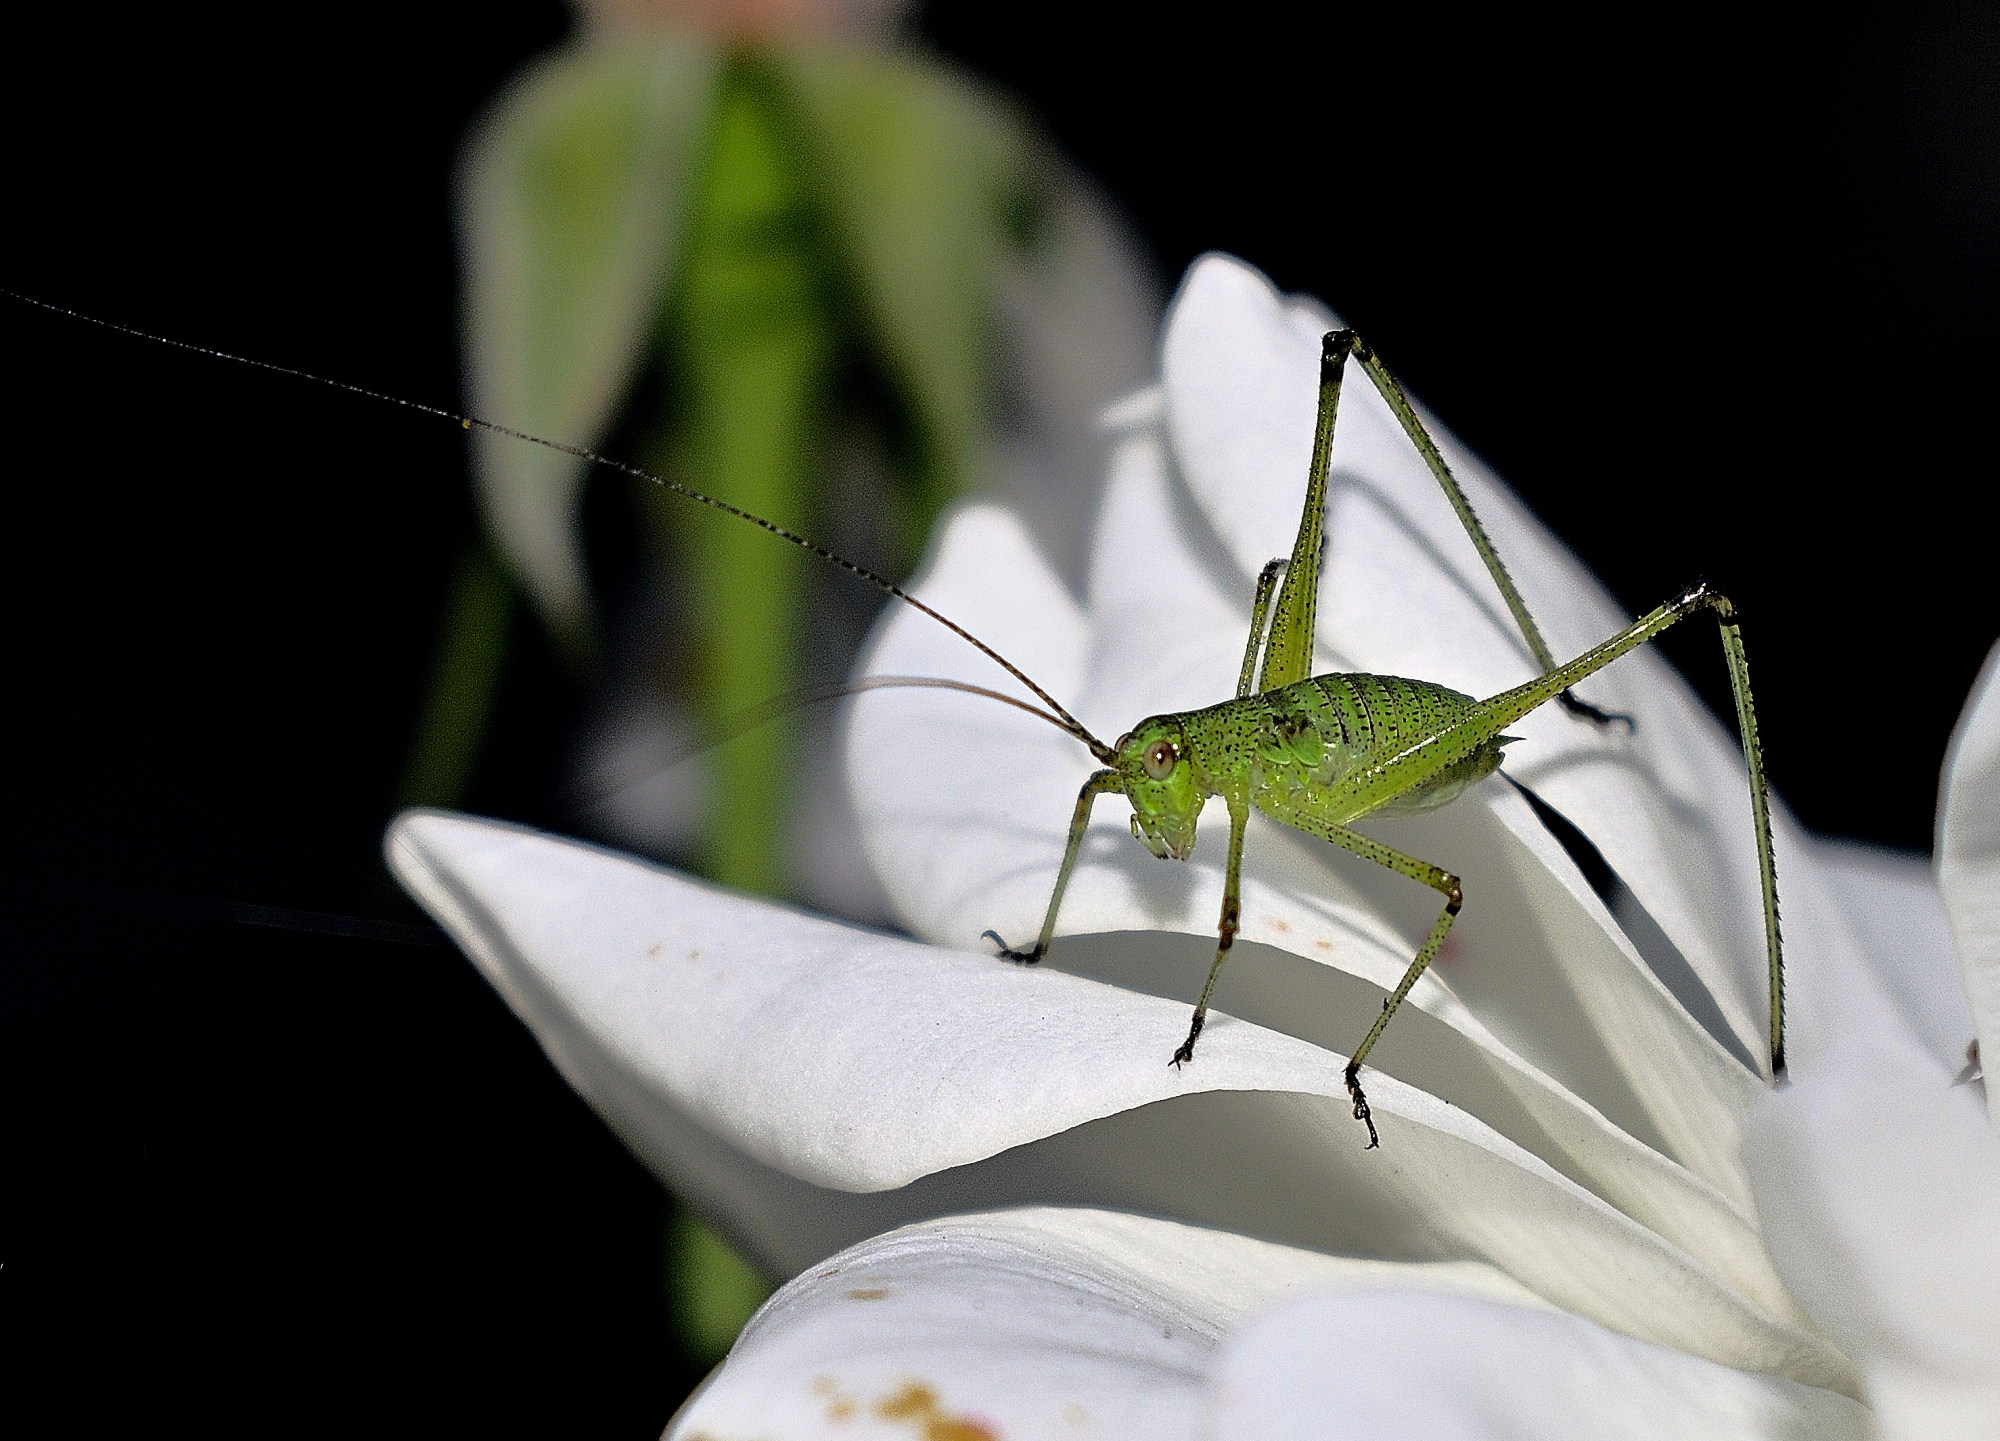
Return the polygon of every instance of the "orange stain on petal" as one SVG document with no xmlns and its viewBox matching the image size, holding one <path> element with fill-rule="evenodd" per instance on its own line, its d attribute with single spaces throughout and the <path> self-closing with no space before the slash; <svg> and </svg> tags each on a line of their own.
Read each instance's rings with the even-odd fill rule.
<svg viewBox="0 0 2000 1441">
<path fill-rule="evenodd" d="M 842 1393 L 838 1383 L 830 1376 L 821 1376 L 813 1382 L 812 1391 L 826 1401 L 825 1414 L 829 1422 L 842 1423 L 852 1420 L 859 1410 L 858 1402 L 853 1397 Z"/>
<path fill-rule="evenodd" d="M 917 1382 L 908 1382 L 898 1391 L 878 1402 L 874 1409 L 876 1415 L 884 1420 L 905 1422 L 925 1441 L 1001 1441 L 1000 1432 L 984 1421 L 964 1416 L 952 1416 L 945 1411 L 936 1392 L 931 1388 Z"/>
</svg>

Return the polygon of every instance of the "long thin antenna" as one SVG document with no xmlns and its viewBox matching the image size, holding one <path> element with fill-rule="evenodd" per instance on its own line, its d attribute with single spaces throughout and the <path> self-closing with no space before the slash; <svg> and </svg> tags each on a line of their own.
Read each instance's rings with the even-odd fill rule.
<svg viewBox="0 0 2000 1441">
<path fill-rule="evenodd" d="M 879 674 L 803 687 L 765 701 L 727 718 L 702 747 L 704 751 L 732 740 L 787 712 L 873 690 L 897 688 L 925 688 L 950 690 L 979 696 L 1006 704 L 1075 736 L 1070 724 L 1016 696 L 968 682 L 936 677 Z"/>
<path fill-rule="evenodd" d="M 188 352 L 313 383 L 459 424 L 465 430 L 478 430 L 535 445 L 639 479 L 756 526 L 866 581 L 939 623 L 1004 669 L 1050 708 L 1062 729 L 1084 743 L 1100 761 L 1110 765 L 1117 755 L 1021 669 L 963 627 L 886 578 L 789 529 L 684 484 L 582 446 L 552 440 L 499 423 L 299 369 L 161 335 L 94 316 L 1 287 L 0 294 L 27 305 L 116 333 Z"/>
<path fill-rule="evenodd" d="M 884 674 L 805 686 L 761 702 L 729 717 L 697 745 L 635 777 L 576 800 L 568 809 L 572 815 L 587 815 L 600 810 L 619 798 L 702 754 L 726 744 L 787 713 L 864 692 L 894 688 L 924 688 L 950 690 L 988 698 L 1020 710 L 1074 737 L 1074 732 L 1057 717 L 1016 696 L 975 684 L 946 678 Z"/>
</svg>

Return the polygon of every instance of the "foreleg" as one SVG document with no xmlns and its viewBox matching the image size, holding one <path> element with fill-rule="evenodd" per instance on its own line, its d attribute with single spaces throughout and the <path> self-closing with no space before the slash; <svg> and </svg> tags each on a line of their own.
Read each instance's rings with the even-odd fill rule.
<svg viewBox="0 0 2000 1441">
<path fill-rule="evenodd" d="M 1045 955 L 1051 942 L 1061 903 L 1072 874 L 1088 825 L 1095 797 L 1109 791 L 1123 791 L 1123 782 L 1117 770 L 1106 769 L 1093 774 L 1083 785 L 1078 796 L 1059 873 L 1038 939 L 1031 951 L 1014 950 L 992 929 L 981 934 L 995 941 L 1003 958 L 1027 964 L 1038 963 Z"/>
</svg>

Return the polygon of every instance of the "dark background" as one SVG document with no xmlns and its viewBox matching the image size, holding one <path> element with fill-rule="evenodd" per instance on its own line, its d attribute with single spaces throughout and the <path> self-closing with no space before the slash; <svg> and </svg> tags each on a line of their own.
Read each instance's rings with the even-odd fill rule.
<svg viewBox="0 0 2000 1441">
<path fill-rule="evenodd" d="M 84 328 L 0 304 L 0 453 L 6 457 L 6 946 L 0 966 L 0 1313 L 15 1333 L 10 1411 L 38 1395 L 80 1429 L 147 1421 L 223 1434 L 378 1429 L 653 1436 L 694 1374 L 673 1343 L 661 1279 L 665 1198 L 563 1085 L 472 969 L 447 948 L 244 925 L 232 904 L 410 921 L 380 872 L 376 846 L 422 691 L 450 565 L 473 532 L 456 429 Z M 2000 301 L 2000 22 L 1968 5 L 1790 28 L 1676 12 L 1653 23 L 1454 18 L 1401 9 L 1392 25 L 1340 6 L 1145 8 L 938 2 L 921 22 L 936 46 L 1019 93 L 1136 219 L 1165 278 L 1207 247 L 1230 249 L 1339 308 L 1637 612 L 1704 573 L 1744 605 L 1773 780 L 1811 827 L 1924 850 L 1948 728 L 1994 633 L 1991 414 Z M 554 4 L 366 5 L 40 8 L 7 20 L 0 284 L 142 327 L 449 405 L 457 391 L 446 173 L 467 120 L 513 68 L 565 30 Z M 551 781 L 581 696 L 525 621 L 470 805 L 528 821 L 552 818 Z M 1727 687 L 1705 634 L 1671 650 L 1717 703 Z"/>
</svg>

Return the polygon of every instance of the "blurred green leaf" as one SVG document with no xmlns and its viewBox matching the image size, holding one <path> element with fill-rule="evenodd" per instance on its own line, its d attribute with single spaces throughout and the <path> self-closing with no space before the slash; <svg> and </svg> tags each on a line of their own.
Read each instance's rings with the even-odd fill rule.
<svg viewBox="0 0 2000 1441">
<path fill-rule="evenodd" d="M 1001 258 L 1038 188 L 1034 148 L 1026 125 L 987 91 L 907 51 L 803 45 L 780 52 L 777 63 L 807 128 L 806 143 L 819 161 L 817 191 L 841 242 L 860 297 L 863 322 L 918 419 L 924 455 L 917 505 L 922 528 L 975 471 L 986 397 L 992 392 L 993 296 Z"/>
<path fill-rule="evenodd" d="M 668 1280 L 676 1327 L 687 1350 L 700 1363 L 711 1366 L 726 1354 L 746 1323 L 773 1289 L 726 1241 L 691 1212 L 677 1209 L 671 1218 L 668 1251 Z"/>
<path fill-rule="evenodd" d="M 697 39 L 663 35 L 639 41 L 595 41 L 561 50 L 510 85 L 470 143 L 461 172 L 461 210 L 466 279 L 466 365 L 470 404 L 479 415 L 540 435 L 593 447 L 601 441 L 652 338 L 660 297 L 685 230 L 690 194 L 711 112 L 719 62 L 713 46 Z M 596 633 L 577 522 L 585 466 L 567 456 L 482 433 L 472 435 L 476 484 L 492 535 L 551 629 L 579 660 L 591 655 Z"/>
</svg>

